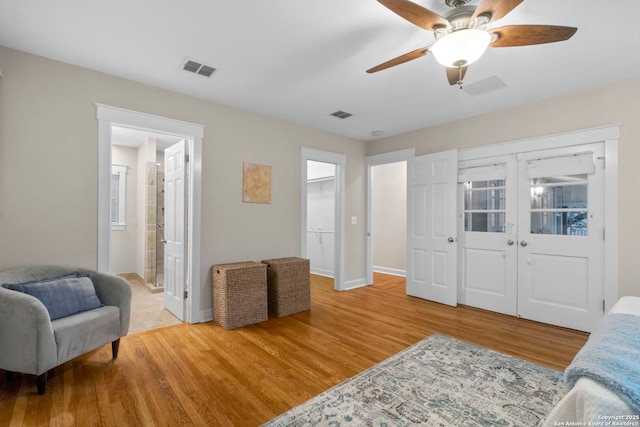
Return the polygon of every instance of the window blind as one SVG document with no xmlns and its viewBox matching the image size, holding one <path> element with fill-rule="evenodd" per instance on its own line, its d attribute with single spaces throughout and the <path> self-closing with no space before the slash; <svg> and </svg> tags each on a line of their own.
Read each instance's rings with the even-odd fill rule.
<svg viewBox="0 0 640 427">
<path fill-rule="evenodd" d="M 481 181 L 506 180 L 506 164 L 502 164 L 496 164 L 477 166 L 473 166 L 459 169 L 458 174 L 458 182 Z"/>
<path fill-rule="evenodd" d="M 527 161 L 527 174 L 528 178 L 537 178 L 559 176 L 589 174 L 595 173 L 595 166 L 592 152 L 586 152 L 568 155 L 548 158 L 534 159 Z"/>
<path fill-rule="evenodd" d="M 119 224 L 119 202 L 120 180 L 120 175 L 117 173 L 111 175 L 111 224 Z"/>
</svg>

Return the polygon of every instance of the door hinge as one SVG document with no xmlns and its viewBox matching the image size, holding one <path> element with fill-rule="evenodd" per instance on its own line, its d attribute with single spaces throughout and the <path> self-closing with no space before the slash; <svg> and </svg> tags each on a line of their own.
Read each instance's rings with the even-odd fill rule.
<svg viewBox="0 0 640 427">
<path fill-rule="evenodd" d="M 602 301 L 602 310 L 604 314 L 606 311 L 606 306 L 604 298 Z"/>
<path fill-rule="evenodd" d="M 606 240 L 606 228 L 603 228 L 603 240 Z"/>
<path fill-rule="evenodd" d="M 189 154 L 185 154 L 185 163 L 188 163 L 189 161 Z"/>
<path fill-rule="evenodd" d="M 188 297 L 188 291 L 184 291 L 184 299 L 187 299 Z"/>
</svg>

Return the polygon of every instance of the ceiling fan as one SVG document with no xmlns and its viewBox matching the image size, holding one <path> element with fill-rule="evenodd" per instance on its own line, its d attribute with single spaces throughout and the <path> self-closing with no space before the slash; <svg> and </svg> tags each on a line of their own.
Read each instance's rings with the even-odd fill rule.
<svg viewBox="0 0 640 427">
<path fill-rule="evenodd" d="M 481 57 L 488 46 L 495 47 L 507 47 L 533 45 L 568 40 L 578 29 L 573 27 L 546 25 L 509 25 L 487 30 L 487 25 L 502 18 L 525 0 L 483 0 L 478 6 L 466 5 L 472 0 L 444 0 L 447 5 L 454 8 L 442 16 L 408 0 L 377 0 L 382 4 L 401 17 L 424 29 L 433 31 L 436 41 L 433 45 L 420 48 L 402 55 L 369 69 L 366 73 L 374 73 L 418 58 L 428 54 L 433 54 L 437 61 L 445 66 L 448 80 L 451 85 L 457 84 L 462 88 L 462 82 L 469 65 Z"/>
</svg>

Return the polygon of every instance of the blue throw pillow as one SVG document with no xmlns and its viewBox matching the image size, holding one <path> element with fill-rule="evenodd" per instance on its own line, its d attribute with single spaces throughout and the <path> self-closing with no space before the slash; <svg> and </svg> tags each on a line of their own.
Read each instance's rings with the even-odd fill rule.
<svg viewBox="0 0 640 427">
<path fill-rule="evenodd" d="M 92 282 L 90 278 L 86 276 L 80 276 L 72 275 L 44 281 L 16 284 L 6 284 L 2 287 L 28 294 L 33 296 L 40 300 L 47 309 L 51 320 L 53 320 L 97 308 L 102 306 L 102 304 L 97 296 Z"/>
</svg>

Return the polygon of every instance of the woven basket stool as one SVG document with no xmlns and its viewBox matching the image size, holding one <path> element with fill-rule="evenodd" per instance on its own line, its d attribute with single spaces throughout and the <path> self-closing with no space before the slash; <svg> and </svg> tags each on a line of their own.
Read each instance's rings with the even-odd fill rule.
<svg viewBox="0 0 640 427">
<path fill-rule="evenodd" d="M 268 298 L 269 311 L 276 316 L 280 317 L 308 310 L 310 309 L 310 263 L 308 259 L 289 257 L 262 261 L 267 267 L 267 276 Z"/>
<path fill-rule="evenodd" d="M 214 320 L 225 329 L 231 329 L 268 320 L 267 289 L 266 279 L 267 279 L 266 265 L 255 262 L 238 262 L 240 263 L 221 264 L 212 266 L 213 300 Z"/>
</svg>

